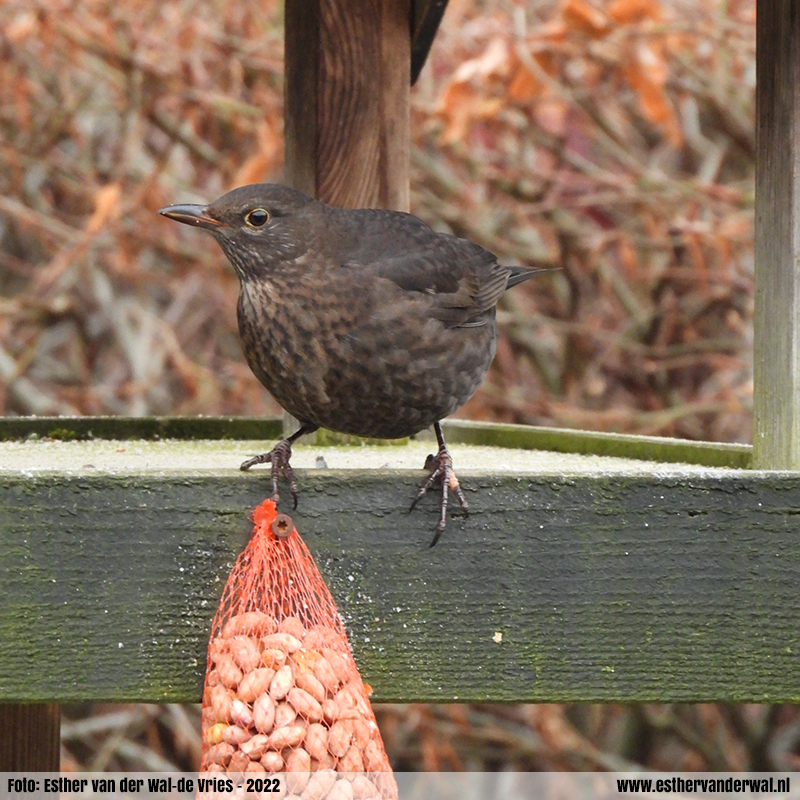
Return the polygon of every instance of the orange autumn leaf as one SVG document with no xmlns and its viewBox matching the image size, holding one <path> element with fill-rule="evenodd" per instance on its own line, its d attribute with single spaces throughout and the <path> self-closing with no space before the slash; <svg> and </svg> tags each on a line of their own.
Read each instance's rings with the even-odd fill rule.
<svg viewBox="0 0 800 800">
<path fill-rule="evenodd" d="M 668 68 L 661 49 L 641 41 L 637 46 L 634 54 L 625 71 L 626 79 L 636 93 L 641 113 L 648 120 L 659 127 L 664 133 L 671 145 L 677 147 L 682 145 L 684 138 L 678 119 L 665 91 L 665 87 L 668 76 Z"/>
<path fill-rule="evenodd" d="M 119 183 L 110 183 L 97 190 L 94 197 L 94 210 L 86 225 L 86 233 L 95 234 L 103 227 L 108 220 L 119 216 L 121 211 L 120 205 L 121 187 Z"/>
<path fill-rule="evenodd" d="M 645 20 L 659 21 L 662 17 L 661 8 L 656 0 L 614 0 L 614 2 L 610 3 L 607 10 L 610 17 L 620 24 L 626 24 L 639 23 Z"/>
<path fill-rule="evenodd" d="M 442 144 L 451 144 L 463 139 L 473 124 L 478 121 L 494 117 L 502 106 L 504 101 L 499 98 L 487 98 L 479 93 L 477 89 L 468 83 L 454 82 L 447 89 L 440 105 L 440 113 L 445 121 L 445 127 L 441 138 Z"/>
<path fill-rule="evenodd" d="M 545 87 L 541 80 L 527 67 L 523 64 L 519 63 L 508 86 L 507 95 L 510 100 L 516 102 L 529 102 L 542 96 L 545 92 Z"/>
<path fill-rule="evenodd" d="M 551 95 L 551 91 L 545 76 L 552 77 L 556 75 L 560 66 L 558 61 L 550 51 L 542 51 L 529 53 L 526 59 L 519 56 L 517 52 L 512 53 L 513 66 L 510 72 L 510 80 L 506 89 L 508 99 L 514 102 L 528 102 Z"/>
<path fill-rule="evenodd" d="M 589 4 L 586 0 L 566 0 L 562 10 L 562 17 L 569 28 L 579 31 L 594 37 L 600 37 L 607 33 L 609 22 L 607 17 L 603 12 Z"/>
</svg>

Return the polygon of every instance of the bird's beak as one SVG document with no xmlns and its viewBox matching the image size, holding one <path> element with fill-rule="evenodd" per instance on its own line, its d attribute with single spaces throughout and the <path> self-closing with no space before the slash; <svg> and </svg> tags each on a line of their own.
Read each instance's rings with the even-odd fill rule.
<svg viewBox="0 0 800 800">
<path fill-rule="evenodd" d="M 181 205 L 173 205 L 160 209 L 158 213 L 173 220 L 211 230 L 220 227 L 222 223 L 209 215 L 206 206 L 190 204 L 183 204 Z"/>
</svg>

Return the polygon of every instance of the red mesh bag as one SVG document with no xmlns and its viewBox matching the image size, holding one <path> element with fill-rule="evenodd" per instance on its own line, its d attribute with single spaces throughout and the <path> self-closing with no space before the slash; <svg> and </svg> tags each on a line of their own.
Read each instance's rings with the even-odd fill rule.
<svg viewBox="0 0 800 800">
<path fill-rule="evenodd" d="M 275 503 L 268 499 L 253 511 L 254 532 L 247 546 L 239 556 L 228 579 L 212 626 L 203 696 L 202 721 L 203 745 L 200 772 L 225 774 L 236 779 L 286 772 L 286 796 L 336 800 L 367 800 L 371 798 L 397 798 L 397 789 L 365 687 L 356 667 L 336 605 L 311 556 L 288 516 L 276 513 Z"/>
</svg>

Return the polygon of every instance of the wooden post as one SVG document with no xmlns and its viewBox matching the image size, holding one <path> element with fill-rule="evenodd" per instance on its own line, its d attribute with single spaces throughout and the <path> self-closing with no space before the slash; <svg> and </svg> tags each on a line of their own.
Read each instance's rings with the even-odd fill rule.
<svg viewBox="0 0 800 800">
<path fill-rule="evenodd" d="M 763 469 L 800 469 L 800 138 L 800 5 L 792 0 L 757 0 L 756 198 L 755 203 L 755 269 L 756 283 L 754 341 L 754 466 Z"/>
<path fill-rule="evenodd" d="M 56 704 L 0 704 L 0 772 L 60 772 L 60 706 Z"/>
<path fill-rule="evenodd" d="M 380 207 L 408 210 L 410 55 L 411 51 L 410 0 L 292 0 L 285 9 L 285 91 L 286 183 L 324 201 L 343 207 Z"/>
<path fill-rule="evenodd" d="M 350 208 L 379 207 L 408 211 L 409 204 L 409 102 L 411 65 L 411 0 L 291 0 L 285 7 L 285 179 L 288 184 L 333 205 Z M 298 426 L 290 415 L 284 414 L 284 436 L 290 435 Z"/>
</svg>

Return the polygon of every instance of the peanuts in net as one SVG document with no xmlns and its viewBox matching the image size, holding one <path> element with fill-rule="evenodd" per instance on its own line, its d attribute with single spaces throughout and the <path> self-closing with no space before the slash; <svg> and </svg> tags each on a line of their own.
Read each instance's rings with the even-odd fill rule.
<svg viewBox="0 0 800 800">
<path fill-rule="evenodd" d="M 252 539 L 239 558 L 225 588 L 210 640 L 202 710 L 203 746 L 201 772 L 242 778 L 285 772 L 286 797 L 307 800 L 366 800 L 397 797 L 397 789 L 368 697 L 368 691 L 355 665 L 336 606 L 312 559 L 297 533 L 274 535 L 275 504 L 267 500 L 253 513 L 256 526 Z"/>
</svg>

